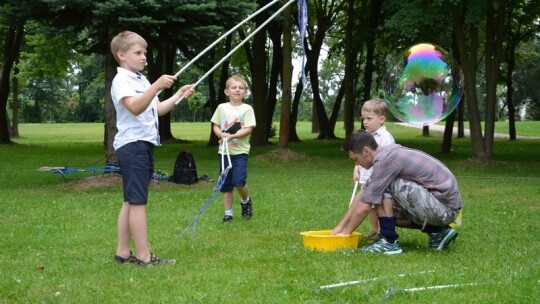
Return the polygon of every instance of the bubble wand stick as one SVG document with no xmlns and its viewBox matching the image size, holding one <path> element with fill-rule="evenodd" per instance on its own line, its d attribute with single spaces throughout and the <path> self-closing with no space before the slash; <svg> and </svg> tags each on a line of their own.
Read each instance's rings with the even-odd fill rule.
<svg viewBox="0 0 540 304">
<path fill-rule="evenodd" d="M 195 83 L 190 87 L 193 89 L 199 84 L 211 73 L 225 61 L 235 52 L 257 33 L 262 29 L 272 20 L 278 15 L 287 7 L 296 0 L 290 0 L 277 11 L 243 40 L 233 49 L 228 53 L 217 63 L 209 70 Z M 184 99 L 183 95 L 179 100 L 174 103 L 177 105 Z"/>
<path fill-rule="evenodd" d="M 274 0 L 272 1 L 249 16 L 232 28 L 227 32 L 218 38 L 218 39 L 208 46 L 205 49 L 192 59 L 173 76 L 178 77 L 182 73 L 202 56 L 208 52 L 208 51 L 225 38 L 241 26 L 258 15 L 265 10 L 280 0 Z M 163 91 L 161 90 L 155 95 L 158 95 Z"/>
<path fill-rule="evenodd" d="M 206 53 L 213 47 L 229 35 L 234 31 L 247 22 L 277 2 L 281 1 L 279 0 L 274 0 L 269 3 L 252 14 L 250 15 L 227 32 L 221 36 L 215 41 L 186 64 L 181 70 L 177 72 L 174 76 L 177 77 L 203 55 Z"/>
</svg>

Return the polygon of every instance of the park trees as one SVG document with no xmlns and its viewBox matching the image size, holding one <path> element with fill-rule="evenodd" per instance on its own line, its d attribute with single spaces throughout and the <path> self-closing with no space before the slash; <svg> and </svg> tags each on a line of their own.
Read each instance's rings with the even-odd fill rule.
<svg viewBox="0 0 540 304">
<path fill-rule="evenodd" d="M 515 93 L 515 100 L 523 100 L 523 105 L 526 109 L 526 119 L 533 120 L 540 120 L 540 86 L 538 86 L 538 79 L 540 79 L 540 40 L 537 39 L 525 44 L 523 48 L 520 49 L 519 59 L 517 63 L 514 80 L 515 86 L 514 95 Z"/>
<path fill-rule="evenodd" d="M 516 66 L 519 62 L 517 57 L 521 57 L 519 53 L 519 46 L 525 44 L 538 38 L 536 34 L 540 32 L 540 24 L 538 18 L 540 14 L 540 8 L 535 1 L 510 1 L 507 10 L 506 19 L 507 24 L 505 32 L 506 37 L 504 43 L 504 61 L 500 76 L 506 87 L 506 99 L 500 112 L 503 112 L 504 107 L 507 107 L 508 113 L 509 131 L 509 136 L 511 140 L 516 140 L 516 130 L 515 126 L 516 116 L 519 115 L 516 111 L 516 107 L 523 103 L 518 101 L 516 106 L 515 98 L 514 79 L 516 76 Z"/>
<path fill-rule="evenodd" d="M 478 1 L 439 1 L 359 0 L 327 1 L 309 0 L 309 25 L 306 39 L 300 42 L 308 49 L 305 71 L 309 81 L 306 89 L 300 80 L 291 92 L 291 104 L 280 110 L 290 110 L 289 122 L 284 114 L 280 120 L 280 134 L 287 127 L 290 140 L 296 140 L 295 125 L 302 95 L 313 103 L 319 139 L 333 139 L 336 119 L 343 116 L 347 132 L 353 129 L 355 108 L 363 101 L 378 95 L 385 67 L 385 59 L 416 43 L 433 42 L 452 52 L 460 62 L 465 74 L 466 101 L 465 118 L 470 121 L 473 158 L 490 159 L 493 149 L 493 128 L 499 100 L 496 93 L 502 82 L 499 71 L 502 63 L 505 70 L 503 74 L 507 95 L 516 87 L 516 93 L 506 97 L 509 114 L 513 109 L 513 97 L 531 100 L 532 107 L 530 113 L 534 113 L 534 99 L 524 95 L 530 86 L 522 83 L 529 80 L 523 67 L 535 61 L 521 50 L 521 43 L 533 40 L 538 33 L 538 12 L 533 1 L 502 0 Z M 0 142 L 10 142 L 6 107 L 10 82 L 17 59 L 36 57 L 41 48 L 31 48 L 23 36 L 31 32 L 29 24 L 38 24 L 34 32 L 51 33 L 48 29 L 55 29 L 53 36 L 64 36 L 64 42 L 56 42 L 73 48 L 77 54 L 93 58 L 89 63 L 75 65 L 102 82 L 103 86 L 110 85 L 116 66 L 108 49 L 110 38 L 123 29 L 136 30 L 148 40 L 148 76 L 151 81 L 163 73 L 174 74 L 178 67 L 198 54 L 200 50 L 256 9 L 270 1 L 145 1 L 130 4 L 119 0 L 104 1 L 62 0 L 55 2 L 40 0 L 8 0 L 3 2 L 0 13 L 0 33 L 4 43 L 2 74 L 0 84 Z M 277 103 L 281 97 L 287 99 L 286 84 L 289 80 L 289 52 L 286 38 L 295 28 L 287 23 L 296 14 L 292 8 L 290 19 L 277 18 L 245 45 L 244 49 L 222 65 L 198 90 L 206 97 L 211 110 L 225 100 L 222 92 L 225 79 L 231 71 L 244 73 L 252 84 L 253 102 L 259 124 L 252 136 L 254 145 L 267 145 Z M 211 66 L 236 43 L 269 17 L 274 7 L 219 44 L 196 64 L 197 73 L 180 75 L 179 83 L 193 83 L 196 77 Z M 108 94 L 110 87 L 104 88 L 103 100 L 93 97 L 95 107 L 101 104 L 105 109 L 107 156 L 114 157 L 112 142 L 115 132 L 115 114 Z M 170 129 L 170 116 L 160 120 L 160 134 L 163 139 L 173 139 Z M 80 81 L 77 85 L 97 92 L 101 89 L 92 82 Z M 70 98 L 80 106 L 89 104 L 87 100 Z M 86 64 L 91 64 L 105 72 L 100 74 Z M 218 143 L 209 130 L 211 144 Z M 20 70 L 18 74 L 29 75 L 27 70 Z M 514 72 L 512 62 L 519 63 Z M 449 118 L 448 129 L 454 125 Z M 68 56 L 56 56 L 67 61 Z M 165 91 L 162 98 L 173 92 Z M 58 47 L 61 53 L 70 53 Z"/>
<path fill-rule="evenodd" d="M 384 2 L 383 11 L 380 15 L 383 30 L 381 32 L 378 38 L 377 47 L 378 54 L 387 54 L 386 57 L 395 56 L 402 56 L 402 51 L 415 44 L 427 42 L 436 44 L 446 50 L 450 55 L 457 56 L 456 51 L 453 45 L 451 19 L 449 14 L 440 13 L 449 10 L 448 3 L 440 1 L 429 2 L 421 1 L 405 1 L 389 0 Z M 451 132 L 444 132 L 442 147 L 443 152 L 449 151 L 451 146 L 452 134 L 452 129 L 454 122 L 454 115 L 450 115 L 447 119 L 447 129 Z M 378 58 L 378 68 L 375 72 L 380 75 L 385 73 L 385 58 Z M 423 126 L 423 135 L 429 135 L 429 126 Z M 368 91 L 365 86 L 364 95 L 373 91 Z M 381 82 L 381 77 L 378 77 L 377 81 Z"/>
<path fill-rule="evenodd" d="M 538 12 L 534 9 L 522 9 L 528 5 L 528 1 L 507 0 L 469 1 L 434 1 L 428 3 L 424 1 L 392 1 L 387 2 L 393 9 L 385 23 L 386 27 L 391 29 L 385 36 L 391 38 L 398 47 L 415 41 L 431 41 L 454 53 L 460 63 L 464 73 L 465 97 L 467 112 L 471 134 L 471 142 L 473 158 L 482 161 L 491 159 L 493 154 L 494 132 L 494 126 L 497 115 L 496 110 L 498 106 L 497 88 L 501 81 L 499 70 L 503 62 L 507 65 L 511 66 L 513 59 L 507 55 L 505 63 L 502 48 L 507 41 L 507 54 L 512 43 L 509 39 L 513 35 L 520 36 L 517 26 L 511 27 L 512 22 L 519 24 L 515 18 L 521 14 L 528 14 L 526 23 L 534 29 L 525 36 L 530 37 L 539 32 L 534 20 L 538 20 Z M 484 84 L 481 91 L 485 95 L 479 95 L 479 74 Z M 453 14 L 441 14 L 444 10 Z M 451 128 L 453 124 L 447 124 L 447 128 Z M 484 128 L 480 125 L 484 121 Z M 521 15 L 521 20 L 526 19 Z"/>
<path fill-rule="evenodd" d="M 238 3 L 234 1 L 215 1 L 174 3 L 147 2 L 128 3 L 124 1 L 99 1 L 91 2 L 76 0 L 58 1 L 54 3 L 37 0 L 35 1 L 7 1 L 2 7 L 2 29 L 5 37 L 0 96 L 0 139 L 4 142 L 10 142 L 7 124 L 7 115 L 6 108 L 9 91 L 10 75 L 14 64 L 19 55 L 24 39 L 25 27 L 28 21 L 38 22 L 44 27 L 57 29 L 54 33 L 71 33 L 76 42 L 71 45 L 73 49 L 89 54 L 99 54 L 105 57 L 105 111 L 106 127 L 105 138 L 107 159 L 114 162 L 114 152 L 112 148 L 112 142 L 115 132 L 115 115 L 110 96 L 110 84 L 116 72 L 116 66 L 108 47 L 110 39 L 120 31 L 127 29 L 133 30 L 144 36 L 149 42 L 149 56 L 148 76 L 151 81 L 166 72 L 172 74 L 176 66 L 177 55 L 187 60 L 195 55 L 202 45 L 207 45 L 225 27 L 237 19 L 237 15 L 243 14 L 247 9 L 252 7 L 250 3 Z"/>
<path fill-rule="evenodd" d="M 311 85 L 314 108 L 316 115 L 317 125 L 319 132 L 318 139 L 335 139 L 334 129 L 335 123 L 333 125 L 327 114 L 321 96 L 319 85 L 319 80 L 318 76 L 319 72 L 318 65 L 319 60 L 327 32 L 334 26 L 339 15 L 345 9 L 346 1 L 324 1 L 316 0 L 312 2 L 314 11 L 313 20 L 308 27 L 308 38 L 307 61 L 306 65 L 309 73 L 309 81 Z"/>
<path fill-rule="evenodd" d="M 476 2 L 472 3 L 465 1 L 459 2 L 453 9 L 454 38 L 457 46 L 459 60 L 463 69 L 465 80 L 465 94 L 467 103 L 473 158 L 480 161 L 490 160 L 493 152 L 494 131 L 497 83 L 501 61 L 507 2 L 503 0 L 498 2 L 490 0 L 485 2 Z M 482 132 L 480 112 L 477 91 L 477 67 L 482 60 L 485 64 L 484 71 L 486 83 L 485 114 L 484 120 L 486 129 Z M 478 55 L 482 50 L 485 55 L 480 62 Z"/>
</svg>

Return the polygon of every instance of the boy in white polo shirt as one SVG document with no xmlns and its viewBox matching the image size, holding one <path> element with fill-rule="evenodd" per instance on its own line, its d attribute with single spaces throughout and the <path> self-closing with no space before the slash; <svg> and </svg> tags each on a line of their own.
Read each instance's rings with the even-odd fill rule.
<svg viewBox="0 0 540 304">
<path fill-rule="evenodd" d="M 175 75 L 163 75 L 152 84 L 140 73 L 146 65 L 146 53 L 147 43 L 140 35 L 129 31 L 123 31 L 111 40 L 111 51 L 119 65 L 111 87 L 112 98 L 117 115 L 117 126 L 118 132 L 115 136 L 114 145 L 123 181 L 123 190 L 124 202 L 120 210 L 118 218 L 118 242 L 114 260 L 120 263 L 132 262 L 141 265 L 174 263 L 174 260 L 161 259 L 151 253 L 148 245 L 146 215 L 145 208 L 148 198 L 148 188 L 154 169 L 153 148 L 159 144 L 158 116 L 164 115 L 173 109 L 176 101 L 183 97 L 189 97 L 193 92 L 191 85 L 182 86 L 172 97 L 160 102 L 157 95 L 160 91 L 171 87 L 176 79 Z M 130 250 L 130 240 L 134 243 L 136 256 Z"/>
</svg>

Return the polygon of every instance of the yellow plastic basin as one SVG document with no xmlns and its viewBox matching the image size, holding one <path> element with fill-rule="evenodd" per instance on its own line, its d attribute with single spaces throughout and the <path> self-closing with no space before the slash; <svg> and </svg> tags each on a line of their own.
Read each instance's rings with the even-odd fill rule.
<svg viewBox="0 0 540 304">
<path fill-rule="evenodd" d="M 330 235 L 331 230 L 322 230 L 318 231 L 311 231 L 301 232 L 303 239 L 303 243 L 304 247 L 312 250 L 323 251 L 335 251 L 341 249 L 354 249 L 358 248 L 360 237 L 360 233 L 356 232 L 356 231 L 351 234 L 347 235 Z"/>
</svg>

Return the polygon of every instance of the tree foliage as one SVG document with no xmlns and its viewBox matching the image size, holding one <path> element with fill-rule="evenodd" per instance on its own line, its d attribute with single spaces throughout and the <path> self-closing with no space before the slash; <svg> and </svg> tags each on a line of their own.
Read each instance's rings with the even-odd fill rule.
<svg viewBox="0 0 540 304">
<path fill-rule="evenodd" d="M 493 123 L 498 117 L 499 99 L 503 98 L 509 114 L 527 104 L 527 118 L 538 118 L 540 104 L 534 81 L 538 76 L 538 60 L 537 41 L 539 8 L 534 1 L 501 0 L 475 1 L 458 0 L 446 1 L 351 0 L 335 1 L 308 0 L 309 18 L 307 39 L 293 46 L 293 52 L 298 53 L 301 43 L 307 48 L 306 72 L 309 79 L 308 89 L 300 81 L 292 92 L 290 121 L 279 126 L 285 128 L 289 123 L 289 139 L 295 141 L 294 125 L 297 120 L 306 117 L 305 104 L 311 103 L 320 138 L 332 139 L 336 120 L 344 117 L 348 130 L 355 123 L 352 113 L 362 101 L 377 95 L 385 72 L 385 59 L 416 43 L 425 42 L 435 43 L 454 55 L 460 62 L 465 74 L 466 116 L 470 123 L 473 158 L 490 159 L 493 151 Z M 149 44 L 147 76 L 152 81 L 164 73 L 173 74 L 222 34 L 269 1 L 209 1 L 187 0 L 156 1 L 146 0 L 135 2 L 120 0 L 101 1 L 65 0 L 4 0 L 0 7 L 0 35 L 4 42 L 3 62 L 0 83 L 0 142 L 9 142 L 9 92 L 13 68 L 17 66 L 18 94 L 23 121 L 65 120 L 88 121 L 106 121 L 106 155 L 114 156 L 111 150 L 115 127 L 115 115 L 109 95 L 111 81 L 116 71 L 116 65 L 109 51 L 109 40 L 121 30 L 133 30 L 145 37 Z M 205 111 L 190 108 L 190 103 L 182 104 L 170 115 L 159 120 L 162 138 L 172 138 L 170 131 L 170 117 L 186 116 L 196 120 L 195 112 L 203 113 L 198 119 L 205 119 L 225 97 L 222 92 L 225 79 L 232 73 L 242 73 L 251 84 L 252 101 L 259 125 L 251 136 L 255 144 L 267 144 L 276 111 L 281 109 L 284 67 L 288 66 L 283 57 L 283 18 L 278 16 L 198 87 L 197 108 L 204 103 Z M 178 85 L 193 82 L 233 47 L 269 17 L 278 8 L 274 6 L 244 26 L 206 54 L 188 71 L 179 77 Z M 173 93 L 168 89 L 159 97 L 164 98 Z M 298 41 L 297 35 L 292 35 L 292 41 Z"/>
<path fill-rule="evenodd" d="M 517 100 L 523 101 L 524 105 L 525 119 L 532 120 L 540 120 L 540 87 L 538 84 L 538 80 L 540 76 L 540 40 L 536 39 L 524 45 L 520 52 L 516 70 L 514 76 L 514 81 L 516 84 L 514 93 L 516 101 Z"/>
</svg>

